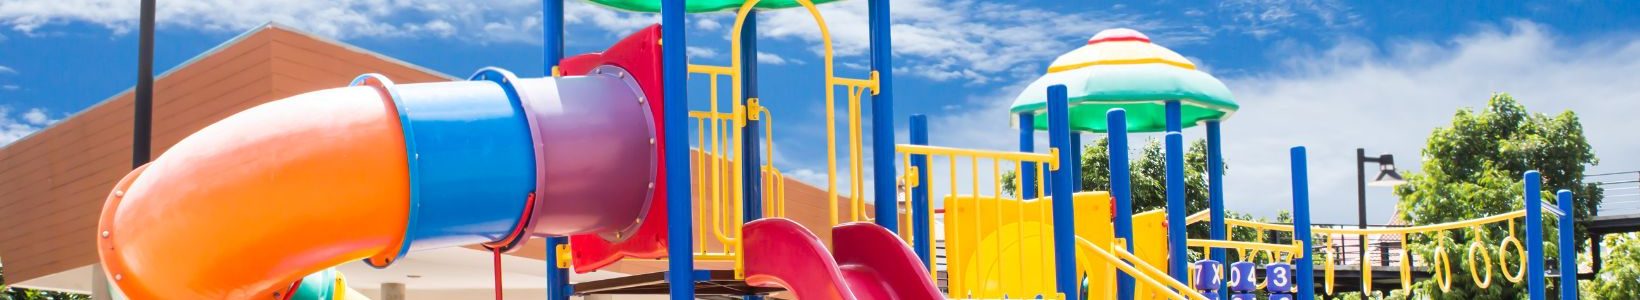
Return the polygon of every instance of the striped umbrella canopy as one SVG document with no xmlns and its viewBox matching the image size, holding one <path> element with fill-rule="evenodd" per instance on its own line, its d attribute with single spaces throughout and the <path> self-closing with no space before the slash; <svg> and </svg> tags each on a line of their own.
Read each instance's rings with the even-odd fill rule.
<svg viewBox="0 0 1640 300">
<path fill-rule="evenodd" d="M 737 10 L 748 1 L 744 0 L 688 0 L 685 5 L 686 11 L 692 13 L 712 12 L 728 10 Z M 640 12 L 660 12 L 662 0 L 587 0 L 593 3 L 624 10 Z M 754 5 L 758 9 L 775 9 L 797 7 L 803 6 L 798 0 L 763 0 Z M 812 0 L 812 4 L 819 4 L 833 2 L 841 0 Z"/>
<path fill-rule="evenodd" d="M 1165 104 L 1176 99 L 1181 105 L 1181 125 L 1186 128 L 1202 122 L 1226 119 L 1239 108 L 1227 87 L 1216 78 L 1197 69 L 1195 64 L 1176 52 L 1152 43 L 1149 37 L 1133 29 L 1120 28 L 1102 31 L 1091 38 L 1085 46 L 1058 57 L 1050 66 L 1047 73 L 1032 83 L 1011 105 L 1012 113 L 1035 113 L 1035 129 L 1046 130 L 1048 125 L 1046 111 L 1046 87 L 1063 84 L 1067 87 L 1071 130 L 1101 132 L 1107 131 L 1106 112 L 1114 107 L 1127 110 L 1128 129 L 1132 132 L 1160 132 L 1165 130 Z"/>
</svg>

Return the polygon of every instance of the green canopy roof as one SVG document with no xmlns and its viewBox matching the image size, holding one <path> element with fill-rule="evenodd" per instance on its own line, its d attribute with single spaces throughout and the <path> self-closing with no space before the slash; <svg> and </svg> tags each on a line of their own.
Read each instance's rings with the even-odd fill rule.
<svg viewBox="0 0 1640 300">
<path fill-rule="evenodd" d="M 1046 99 L 1046 87 L 1060 83 L 1067 86 L 1071 130 L 1101 132 L 1107 131 L 1106 112 L 1114 107 L 1127 110 L 1128 131 L 1133 132 L 1160 132 L 1165 130 L 1165 103 L 1170 100 L 1180 100 L 1182 127 L 1189 127 L 1201 122 L 1225 119 L 1239 108 L 1228 89 L 1222 82 L 1203 72 L 1162 64 L 1095 65 L 1094 66 L 1046 74 L 1030 85 L 1014 102 L 1011 111 L 1015 113 L 1036 112 L 1034 125 L 1038 129 L 1047 130 Z"/>
<path fill-rule="evenodd" d="M 692 13 L 713 12 L 727 10 L 736 10 L 746 2 L 746 0 L 687 0 L 686 5 L 686 11 Z M 645 12 L 660 12 L 662 0 L 587 0 L 593 3 L 630 11 Z M 761 0 L 755 6 L 761 9 L 775 9 L 797 7 L 803 6 L 795 0 Z M 833 2 L 840 0 L 813 0 L 812 3 L 819 4 Z"/>
<path fill-rule="evenodd" d="M 1066 85 L 1070 130 L 1100 132 L 1108 132 L 1106 116 L 1109 109 L 1120 108 L 1127 110 L 1127 129 L 1131 132 L 1158 132 L 1166 130 L 1166 104 L 1174 100 L 1180 103 L 1181 127 L 1190 127 L 1206 121 L 1224 120 L 1239 108 L 1227 87 L 1214 77 L 1197 69 L 1195 64 L 1176 52 L 1152 43 L 1148 36 L 1132 29 L 1116 28 L 1102 31 L 1090 38 L 1087 45 L 1058 57 L 1050 66 L 1047 73 L 1032 83 L 1015 100 L 1011 108 L 1012 113 L 1035 113 L 1034 128 L 1047 129 L 1046 88 L 1055 85 Z"/>
</svg>

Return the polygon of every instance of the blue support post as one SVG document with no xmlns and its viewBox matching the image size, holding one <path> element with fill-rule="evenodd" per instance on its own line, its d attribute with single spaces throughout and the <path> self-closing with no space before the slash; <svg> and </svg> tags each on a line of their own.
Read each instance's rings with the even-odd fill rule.
<svg viewBox="0 0 1640 300">
<path fill-rule="evenodd" d="M 544 76 L 552 76 L 553 71 L 562 59 L 564 50 L 564 20 L 564 0 L 542 0 L 543 12 Z M 546 278 L 547 284 L 547 294 L 549 300 L 568 300 L 571 293 L 568 279 L 569 275 L 567 268 L 561 268 L 557 266 L 558 246 L 567 244 L 567 237 L 547 237 L 545 241 L 547 264 Z"/>
<path fill-rule="evenodd" d="M 1206 123 L 1207 145 L 1207 171 L 1210 214 L 1211 222 L 1210 226 L 1211 238 L 1215 240 L 1228 240 L 1225 219 L 1223 180 L 1223 167 L 1220 123 L 1216 121 L 1210 121 Z M 1210 259 L 1223 263 L 1228 263 L 1225 250 L 1220 248 L 1211 249 Z M 1218 293 L 1228 299 L 1230 294 L 1227 285 L 1222 285 Z"/>
<path fill-rule="evenodd" d="M 1527 239 L 1527 252 L 1524 254 L 1528 260 L 1526 273 L 1528 274 L 1529 299 L 1536 300 L 1545 299 L 1545 273 L 1544 258 L 1546 254 L 1543 248 L 1541 180 L 1541 174 L 1537 171 L 1528 171 L 1523 175 L 1524 185 L 1524 193 L 1526 216 L 1526 224 L 1525 235 Z"/>
<path fill-rule="evenodd" d="M 1167 132 L 1178 132 L 1182 131 L 1182 112 L 1181 103 L 1176 100 L 1173 100 L 1165 102 L 1165 128 Z"/>
<path fill-rule="evenodd" d="M 928 157 L 920 154 L 910 156 L 910 164 L 916 168 L 915 176 L 921 182 L 915 187 L 911 188 L 912 201 L 913 227 L 916 253 L 926 268 L 933 270 L 932 258 L 931 221 L 929 197 L 930 193 Z M 917 114 L 910 117 L 909 127 L 909 135 L 910 143 L 916 145 L 929 145 L 926 115 Z"/>
<path fill-rule="evenodd" d="M 760 156 L 760 122 L 757 118 L 759 112 L 748 110 L 745 125 L 742 129 L 743 141 L 742 148 L 744 185 L 743 186 L 743 222 L 749 222 L 763 218 L 763 175 Z M 757 11 L 749 11 L 740 34 L 742 67 L 741 71 L 743 80 L 742 89 L 742 105 L 749 105 L 758 97 L 757 62 Z M 743 295 L 744 300 L 761 300 L 764 296 L 755 294 Z"/>
<path fill-rule="evenodd" d="M 1166 164 L 1165 168 L 1166 200 L 1166 214 L 1168 233 L 1169 256 L 1168 263 L 1169 274 L 1181 282 L 1188 281 L 1188 267 L 1190 263 L 1187 253 L 1186 242 L 1185 217 L 1188 213 L 1186 209 L 1183 140 L 1181 129 L 1181 111 L 1180 103 L 1175 100 L 1166 102 L 1166 121 L 1165 154 Z"/>
<path fill-rule="evenodd" d="M 564 50 L 564 17 L 564 0 L 542 0 L 543 6 L 543 31 L 545 76 L 551 76 L 552 69 L 558 66 L 560 60 L 562 59 Z"/>
<path fill-rule="evenodd" d="M 1020 131 L 1019 138 L 1019 151 L 1027 153 L 1034 152 L 1034 113 L 1026 112 L 1018 115 L 1018 119 Z M 1020 185 L 1018 189 L 1020 199 L 1031 199 L 1037 197 L 1036 182 L 1036 166 L 1031 164 L 1023 164 L 1019 171 Z"/>
<path fill-rule="evenodd" d="M 1061 149 L 1058 156 L 1059 166 L 1051 175 L 1055 195 L 1063 196 L 1053 198 L 1051 204 L 1053 230 L 1055 273 L 1058 290 L 1065 295 L 1067 299 L 1079 299 L 1079 279 L 1076 272 L 1076 238 L 1074 234 L 1074 202 L 1072 198 L 1073 177 L 1073 169 L 1067 166 L 1074 156 L 1069 150 L 1071 134 L 1068 123 L 1067 88 L 1063 85 L 1048 86 L 1048 108 L 1049 136 L 1051 147 Z"/>
<path fill-rule="evenodd" d="M 1167 163 L 1165 168 L 1166 176 L 1166 213 L 1169 251 L 1168 264 L 1170 270 L 1169 274 L 1181 282 L 1188 282 L 1188 267 L 1191 263 L 1188 256 L 1187 242 L 1186 217 L 1187 212 L 1184 185 L 1184 174 L 1182 142 L 1182 133 L 1176 131 L 1166 132 L 1165 138 Z"/>
<path fill-rule="evenodd" d="M 1301 251 L 1307 251 L 1313 247 L 1313 236 L 1311 232 L 1311 226 L 1307 169 L 1307 155 L 1305 147 L 1299 146 L 1290 149 L 1292 174 L 1293 210 L 1294 239 L 1301 242 Z M 1302 257 L 1293 261 L 1297 269 L 1296 280 L 1298 289 L 1296 299 L 1314 299 L 1314 267 L 1312 261 L 1312 256 L 1307 253 Z"/>
<path fill-rule="evenodd" d="M 1571 191 L 1562 189 L 1557 192 L 1557 205 L 1566 215 L 1559 217 L 1559 248 L 1560 256 L 1559 261 L 1561 273 L 1560 282 L 1560 300 L 1574 300 L 1578 299 L 1577 277 L 1575 233 L 1575 208 L 1573 204 L 1573 195 Z"/>
<path fill-rule="evenodd" d="M 1070 137 L 1070 143 L 1074 160 L 1068 164 L 1072 169 L 1072 173 L 1074 176 L 1072 183 L 1072 187 L 1073 193 L 1083 191 L 1082 181 L 1081 162 L 1080 160 L 1082 151 L 1082 133 L 1077 131 L 1072 131 Z"/>
<path fill-rule="evenodd" d="M 690 188 L 690 173 L 688 141 L 686 130 L 689 126 L 687 115 L 687 66 L 685 22 L 685 0 L 662 0 L 662 33 L 663 93 L 665 101 L 663 107 L 664 138 L 669 142 L 665 144 L 666 180 L 674 186 L 667 189 L 666 199 L 668 223 L 668 239 L 674 242 L 668 243 L 669 267 L 665 277 L 669 284 L 670 298 L 676 300 L 695 299 L 693 248 L 692 215 Z"/>
<path fill-rule="evenodd" d="M 889 0 L 868 0 L 869 32 L 872 70 L 878 73 L 878 91 L 873 97 L 871 117 L 872 123 L 872 153 L 876 222 L 891 232 L 897 231 L 896 178 L 894 140 L 892 55 Z"/>
<path fill-rule="evenodd" d="M 763 206 L 763 175 L 760 156 L 760 122 L 757 118 L 759 111 L 747 111 L 747 121 L 742 129 L 742 144 L 743 192 L 744 198 L 743 213 L 744 223 L 762 218 Z M 758 97 L 757 72 L 757 11 L 750 11 L 743 24 L 743 28 L 740 34 L 740 43 L 742 48 L 740 60 L 742 61 L 741 73 L 744 81 L 742 85 L 742 105 L 749 105 Z"/>
<path fill-rule="evenodd" d="M 1110 173 L 1110 192 L 1115 202 L 1114 212 L 1115 216 L 1114 227 L 1116 236 L 1126 241 L 1125 246 L 1127 251 L 1133 251 L 1132 241 L 1134 237 L 1133 232 L 1131 184 L 1128 154 L 1128 140 L 1125 110 L 1117 108 L 1109 110 L 1107 114 L 1108 153 Z M 1118 299 L 1126 300 L 1134 298 L 1134 278 L 1125 273 L 1118 272 Z"/>
</svg>

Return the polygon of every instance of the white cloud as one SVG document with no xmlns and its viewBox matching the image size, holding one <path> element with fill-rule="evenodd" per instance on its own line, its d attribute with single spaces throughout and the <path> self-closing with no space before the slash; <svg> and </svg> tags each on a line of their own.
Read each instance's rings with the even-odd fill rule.
<svg viewBox="0 0 1640 300">
<path fill-rule="evenodd" d="M 0 90 L 11 91 L 13 91 L 21 89 L 20 86 L 13 84 L 7 84 L 3 85 L 0 85 Z"/>
<path fill-rule="evenodd" d="M 1313 27 L 1329 28 L 1359 25 L 1361 21 L 1360 16 L 1351 11 L 1346 3 L 1333 0 L 1232 0 L 1219 3 L 1219 13 L 1230 17 L 1230 23 L 1223 26 L 1227 29 L 1263 38 L 1287 29 L 1305 29 Z M 1198 16 L 1203 14 L 1198 10 L 1185 11 L 1186 15 Z"/>
<path fill-rule="evenodd" d="M 531 0 L 497 0 L 476 2 L 427 0 L 196 0 L 192 1 L 159 1 L 156 14 L 160 26 L 219 32 L 239 32 L 270 21 L 288 25 L 321 35 L 337 38 L 372 37 L 418 37 L 425 36 L 503 42 L 540 42 L 541 24 L 540 1 Z M 0 25 L 25 34 L 35 34 L 51 25 L 72 22 L 83 22 L 100 25 L 122 35 L 136 28 L 139 1 L 113 0 L 13 0 L 0 3 Z M 611 32 L 624 33 L 658 22 L 657 15 L 623 12 L 595 6 L 581 1 L 568 1 L 565 6 L 566 23 L 588 25 Z"/>
<path fill-rule="evenodd" d="M 722 28 L 723 24 L 718 21 L 718 18 L 697 15 L 696 17 L 691 20 L 691 24 L 695 26 L 698 29 L 709 31 L 715 31 Z"/>
<path fill-rule="evenodd" d="M 585 3 L 581 1 L 567 1 L 565 7 L 565 23 L 580 24 L 589 24 L 609 32 L 622 35 L 660 22 L 660 14 L 646 13 L 631 13 Z M 533 13 L 539 17 L 539 8 Z M 535 0 L 529 0 L 525 2 L 537 3 Z"/>
<path fill-rule="evenodd" d="M 56 122 L 56 119 L 51 119 L 47 113 L 43 110 L 38 108 L 34 108 L 24 112 L 21 116 L 15 117 L 11 114 L 11 108 L 6 106 L 0 106 L 0 146 L 7 145 L 47 126 Z"/>
<path fill-rule="evenodd" d="M 18 72 L 14 69 L 10 67 L 2 65 L 0 65 L 0 74 L 17 74 Z"/>
<path fill-rule="evenodd" d="M 897 72 L 941 81 L 961 80 L 973 83 L 1009 82 L 1040 74 L 1054 57 L 1073 49 L 1099 30 L 1117 27 L 1130 27 L 1142 30 L 1159 29 L 1152 32 L 1160 43 L 1192 41 L 1196 39 L 1190 31 L 1162 31 L 1163 25 L 1134 16 L 1106 12 L 1082 13 L 1051 11 L 1003 2 L 972 1 L 900 0 L 891 2 L 893 40 Z M 829 28 L 838 56 L 863 57 L 869 46 L 868 19 L 866 1 L 846 1 L 820 6 Z M 818 45 L 820 37 L 818 28 L 805 9 L 773 11 L 760 20 L 760 32 L 767 37 L 795 40 Z"/>
<path fill-rule="evenodd" d="M 757 54 L 757 59 L 760 64 L 778 65 L 793 64 L 799 64 L 797 65 L 805 64 L 805 62 L 801 60 L 787 58 L 782 56 L 766 52 L 759 51 Z"/>
<path fill-rule="evenodd" d="M 1518 21 L 1505 28 L 1489 28 L 1449 40 L 1377 45 L 1357 40 L 1342 42 L 1327 51 L 1293 54 L 1290 61 L 1278 71 L 1225 79 L 1243 108 L 1224 125 L 1224 150 L 1230 170 L 1226 180 L 1228 209 L 1270 217 L 1291 207 L 1291 197 L 1288 148 L 1300 145 L 1308 147 L 1311 200 L 1316 223 L 1354 223 L 1356 211 L 1354 148 L 1366 147 L 1370 154 L 1396 153 L 1402 171 L 1416 172 L 1424 140 L 1435 127 L 1449 125 L 1451 117 L 1460 107 L 1482 107 L 1493 92 L 1509 92 L 1535 112 L 1556 113 L 1569 109 L 1578 113 L 1588 137 L 1603 163 L 1590 171 L 1631 170 L 1640 165 L 1640 159 L 1626 154 L 1640 152 L 1640 141 L 1633 138 L 1632 129 L 1640 126 L 1632 112 L 1640 110 L 1640 97 L 1620 80 L 1640 71 L 1640 35 L 1614 36 L 1574 41 L 1558 38 L 1540 25 Z M 1017 132 L 1005 110 L 1022 85 L 996 89 L 996 94 L 972 96 L 929 115 L 935 145 L 1000 150 L 1016 149 Z M 1394 200 L 1387 188 L 1368 188 L 1370 222 L 1383 223 L 1393 210 Z M 1199 127 L 1185 130 L 1189 141 L 1206 137 Z M 1134 148 L 1155 135 L 1133 135 Z M 1046 137 L 1038 133 L 1036 149 L 1045 149 Z M 1379 46 L 1388 51 L 1370 51 Z"/>
<path fill-rule="evenodd" d="M 28 111 L 23 114 L 23 120 L 28 123 L 34 125 L 48 125 L 55 122 L 57 120 L 50 119 L 46 113 L 41 109 L 35 108 Z"/>
<path fill-rule="evenodd" d="M 716 57 L 718 53 L 713 49 L 709 48 L 689 46 L 690 47 L 686 47 L 686 55 L 690 58 L 694 59 L 697 58 L 711 58 Z"/>
<path fill-rule="evenodd" d="M 1232 169 L 1227 179 L 1229 207 L 1270 215 L 1277 209 L 1291 207 L 1287 148 L 1296 145 L 1308 146 L 1313 207 L 1319 222 L 1354 223 L 1355 185 L 1354 147 L 1366 147 L 1370 154 L 1389 152 L 1400 157 L 1398 167 L 1416 170 L 1424 140 L 1435 127 L 1448 125 L 1457 108 L 1483 106 L 1493 92 L 1509 92 L 1534 112 L 1555 113 L 1567 110 L 1576 111 L 1602 165 L 1593 170 L 1632 170 L 1640 160 L 1626 154 L 1640 152 L 1640 142 L 1633 139 L 1632 128 L 1640 128 L 1640 120 L 1631 115 L 1640 109 L 1640 97 L 1618 78 L 1627 78 L 1640 71 L 1640 37 L 1632 35 L 1573 40 L 1559 38 L 1538 24 L 1514 21 L 1506 28 L 1490 28 L 1442 42 L 1409 42 L 1378 46 L 1360 41 L 1346 41 L 1327 51 L 1294 56 L 1285 74 L 1257 75 L 1226 80 L 1244 108 L 1225 125 L 1225 152 Z M 1386 188 L 1369 188 L 1369 211 L 1373 224 L 1387 220 L 1395 202 Z M 1374 48 L 1386 48 L 1388 54 L 1378 55 Z M 1200 131 L 1186 134 L 1200 138 Z"/>
</svg>

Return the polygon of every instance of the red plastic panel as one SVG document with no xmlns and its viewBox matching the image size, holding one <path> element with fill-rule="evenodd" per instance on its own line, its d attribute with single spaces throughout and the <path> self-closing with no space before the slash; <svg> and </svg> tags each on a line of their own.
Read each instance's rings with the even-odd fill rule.
<svg viewBox="0 0 1640 300">
<path fill-rule="evenodd" d="M 635 232 L 629 237 L 618 242 L 611 242 L 597 235 L 576 235 L 569 238 L 573 247 L 573 263 L 575 271 L 579 273 L 591 272 L 618 261 L 623 257 L 652 258 L 665 257 L 667 248 L 665 195 L 669 186 L 664 176 L 666 159 L 663 155 L 657 158 L 656 186 L 651 197 L 649 210 Z M 659 25 L 651 25 L 617 42 L 604 52 L 579 55 L 567 58 L 560 62 L 560 70 L 564 76 L 583 75 L 600 66 L 611 65 L 621 67 L 630 73 L 640 86 L 655 120 L 663 120 L 662 68 Z M 663 134 L 657 134 L 656 149 L 664 149 L 666 141 Z M 665 132 L 666 128 L 662 122 L 656 122 L 656 133 Z"/>
</svg>

